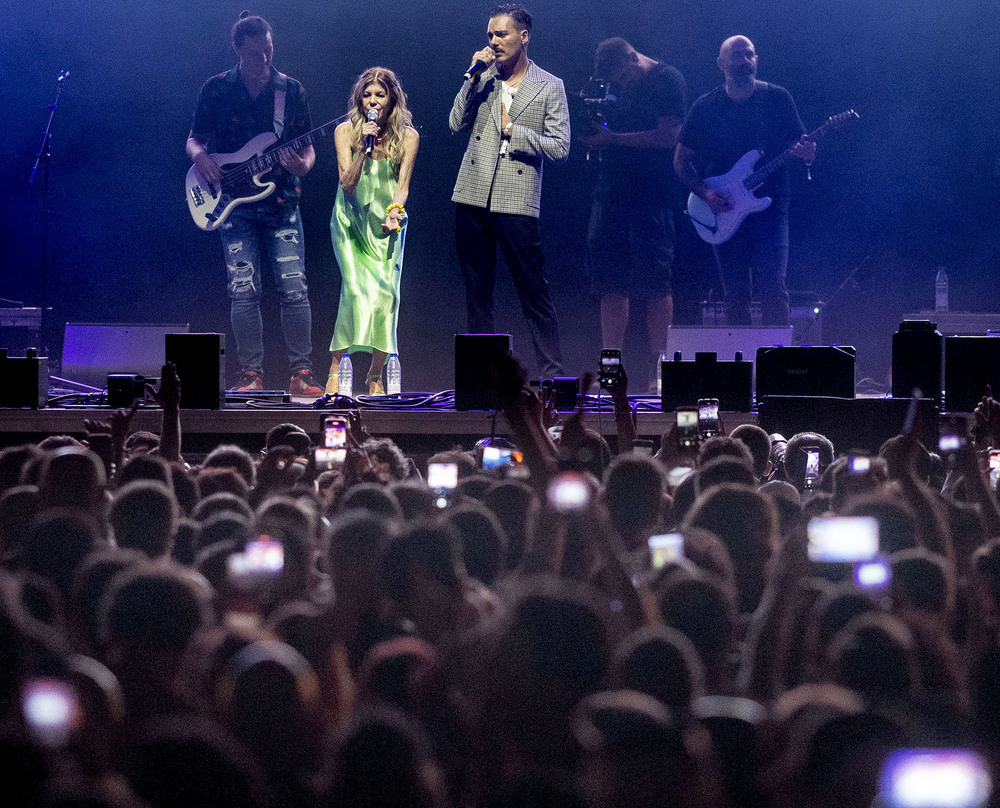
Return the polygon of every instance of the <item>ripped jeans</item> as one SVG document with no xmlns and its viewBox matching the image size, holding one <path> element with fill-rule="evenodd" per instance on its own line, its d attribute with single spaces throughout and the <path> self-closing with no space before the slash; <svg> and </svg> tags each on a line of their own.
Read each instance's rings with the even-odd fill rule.
<svg viewBox="0 0 1000 808">
<path fill-rule="evenodd" d="M 276 205 L 272 199 L 237 207 L 219 230 L 221 237 L 228 277 L 228 291 L 231 303 L 231 318 L 241 370 L 262 372 L 264 348 L 260 302 L 262 287 L 262 264 L 266 261 L 270 266 L 280 297 L 280 317 L 291 372 L 311 368 L 311 313 L 305 276 L 303 230 L 297 205 Z"/>
</svg>

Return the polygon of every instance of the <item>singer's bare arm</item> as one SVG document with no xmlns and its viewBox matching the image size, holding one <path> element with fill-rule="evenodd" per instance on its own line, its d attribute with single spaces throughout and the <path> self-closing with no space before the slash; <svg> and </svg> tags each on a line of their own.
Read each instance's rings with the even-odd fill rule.
<svg viewBox="0 0 1000 808">
<path fill-rule="evenodd" d="M 365 156 L 364 150 L 360 148 L 354 149 L 351 140 L 351 121 L 345 121 L 337 126 L 334 137 L 340 183 L 346 195 L 353 195 L 359 180 Z"/>
<path fill-rule="evenodd" d="M 412 175 L 415 159 L 419 144 L 419 135 L 415 129 L 409 127 L 404 131 L 403 140 L 403 149 L 396 189 L 393 195 L 392 203 L 404 206 L 408 198 L 409 185 Z M 403 215 L 398 209 L 394 209 L 391 213 L 387 215 L 383 227 L 386 234 L 396 229 L 402 223 Z"/>
<path fill-rule="evenodd" d="M 512 154 L 525 154 L 543 157 L 556 163 L 562 163 L 568 158 L 570 143 L 570 124 L 567 101 L 563 84 L 560 79 L 550 83 L 541 91 L 539 100 L 545 104 L 545 114 L 542 134 L 527 126 L 520 125 L 515 121 L 511 127 L 510 146 Z"/>
</svg>

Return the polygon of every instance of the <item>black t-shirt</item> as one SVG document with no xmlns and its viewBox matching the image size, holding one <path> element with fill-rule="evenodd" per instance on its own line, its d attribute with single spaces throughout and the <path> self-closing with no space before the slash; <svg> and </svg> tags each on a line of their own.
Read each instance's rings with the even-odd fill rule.
<svg viewBox="0 0 1000 808">
<path fill-rule="evenodd" d="M 697 99 L 691 107 L 678 140 L 694 151 L 695 165 L 704 177 L 725 174 L 747 151 L 759 149 L 764 155 L 758 166 L 789 148 L 805 131 L 791 95 L 785 88 L 758 80 L 754 91 L 746 101 L 736 103 L 726 94 L 724 86 L 720 86 Z M 773 173 L 755 193 L 759 196 L 770 196 L 779 201 L 787 200 L 789 193 L 789 175 L 787 166 Z"/>
<path fill-rule="evenodd" d="M 683 121 L 686 108 L 686 86 L 682 75 L 672 66 L 658 62 L 656 67 L 642 77 L 632 92 L 622 94 L 611 106 L 607 114 L 608 129 L 617 132 L 635 132 L 655 129 L 663 117 L 674 116 Z M 668 149 L 634 148 L 614 146 L 606 146 L 602 148 L 600 180 L 603 189 L 612 193 L 624 193 L 633 198 L 641 194 L 656 194 L 669 197 L 673 207 L 681 195 L 681 187 L 673 171 L 672 163 L 673 151 Z"/>
<path fill-rule="evenodd" d="M 242 80 L 237 66 L 222 74 L 210 78 L 204 85 L 199 96 L 191 131 L 213 153 L 231 153 L 239 151 L 253 137 L 264 132 L 274 132 L 275 87 L 280 75 L 273 67 L 271 80 L 256 98 L 252 98 Z M 285 143 L 311 131 L 311 116 L 305 92 L 300 82 L 285 76 L 286 90 L 284 128 L 280 142 Z M 299 180 L 278 164 L 266 175 L 266 179 L 277 183 L 276 193 L 269 198 L 278 202 L 298 200 L 300 195 Z"/>
</svg>

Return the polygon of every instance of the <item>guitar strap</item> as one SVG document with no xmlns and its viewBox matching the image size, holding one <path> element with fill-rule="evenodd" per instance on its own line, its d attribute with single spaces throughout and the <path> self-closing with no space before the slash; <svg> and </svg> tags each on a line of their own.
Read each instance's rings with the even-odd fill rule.
<svg viewBox="0 0 1000 808">
<path fill-rule="evenodd" d="M 286 98 L 287 76 L 279 71 L 275 83 L 274 119 L 273 123 L 275 134 L 280 139 L 282 135 L 284 126 L 285 102 Z"/>
</svg>

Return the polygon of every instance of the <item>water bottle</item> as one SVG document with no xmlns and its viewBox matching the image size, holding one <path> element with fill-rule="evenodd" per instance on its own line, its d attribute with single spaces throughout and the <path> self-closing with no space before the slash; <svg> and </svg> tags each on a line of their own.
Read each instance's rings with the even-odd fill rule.
<svg viewBox="0 0 1000 808">
<path fill-rule="evenodd" d="M 949 308 L 948 289 L 948 276 L 943 266 L 938 268 L 935 285 L 935 311 L 940 312 L 948 312 Z"/>
<path fill-rule="evenodd" d="M 660 351 L 656 367 L 656 392 L 657 396 L 662 397 L 662 366 L 664 363 L 669 361 L 668 352 L 666 351 Z"/>
<path fill-rule="evenodd" d="M 353 367 L 349 355 L 345 351 L 340 361 L 338 371 L 338 394 L 342 396 L 351 397 L 353 392 Z"/>
<path fill-rule="evenodd" d="M 401 394 L 401 368 L 399 359 L 397 353 L 389 354 L 386 371 L 386 391 L 388 395 Z"/>
</svg>

